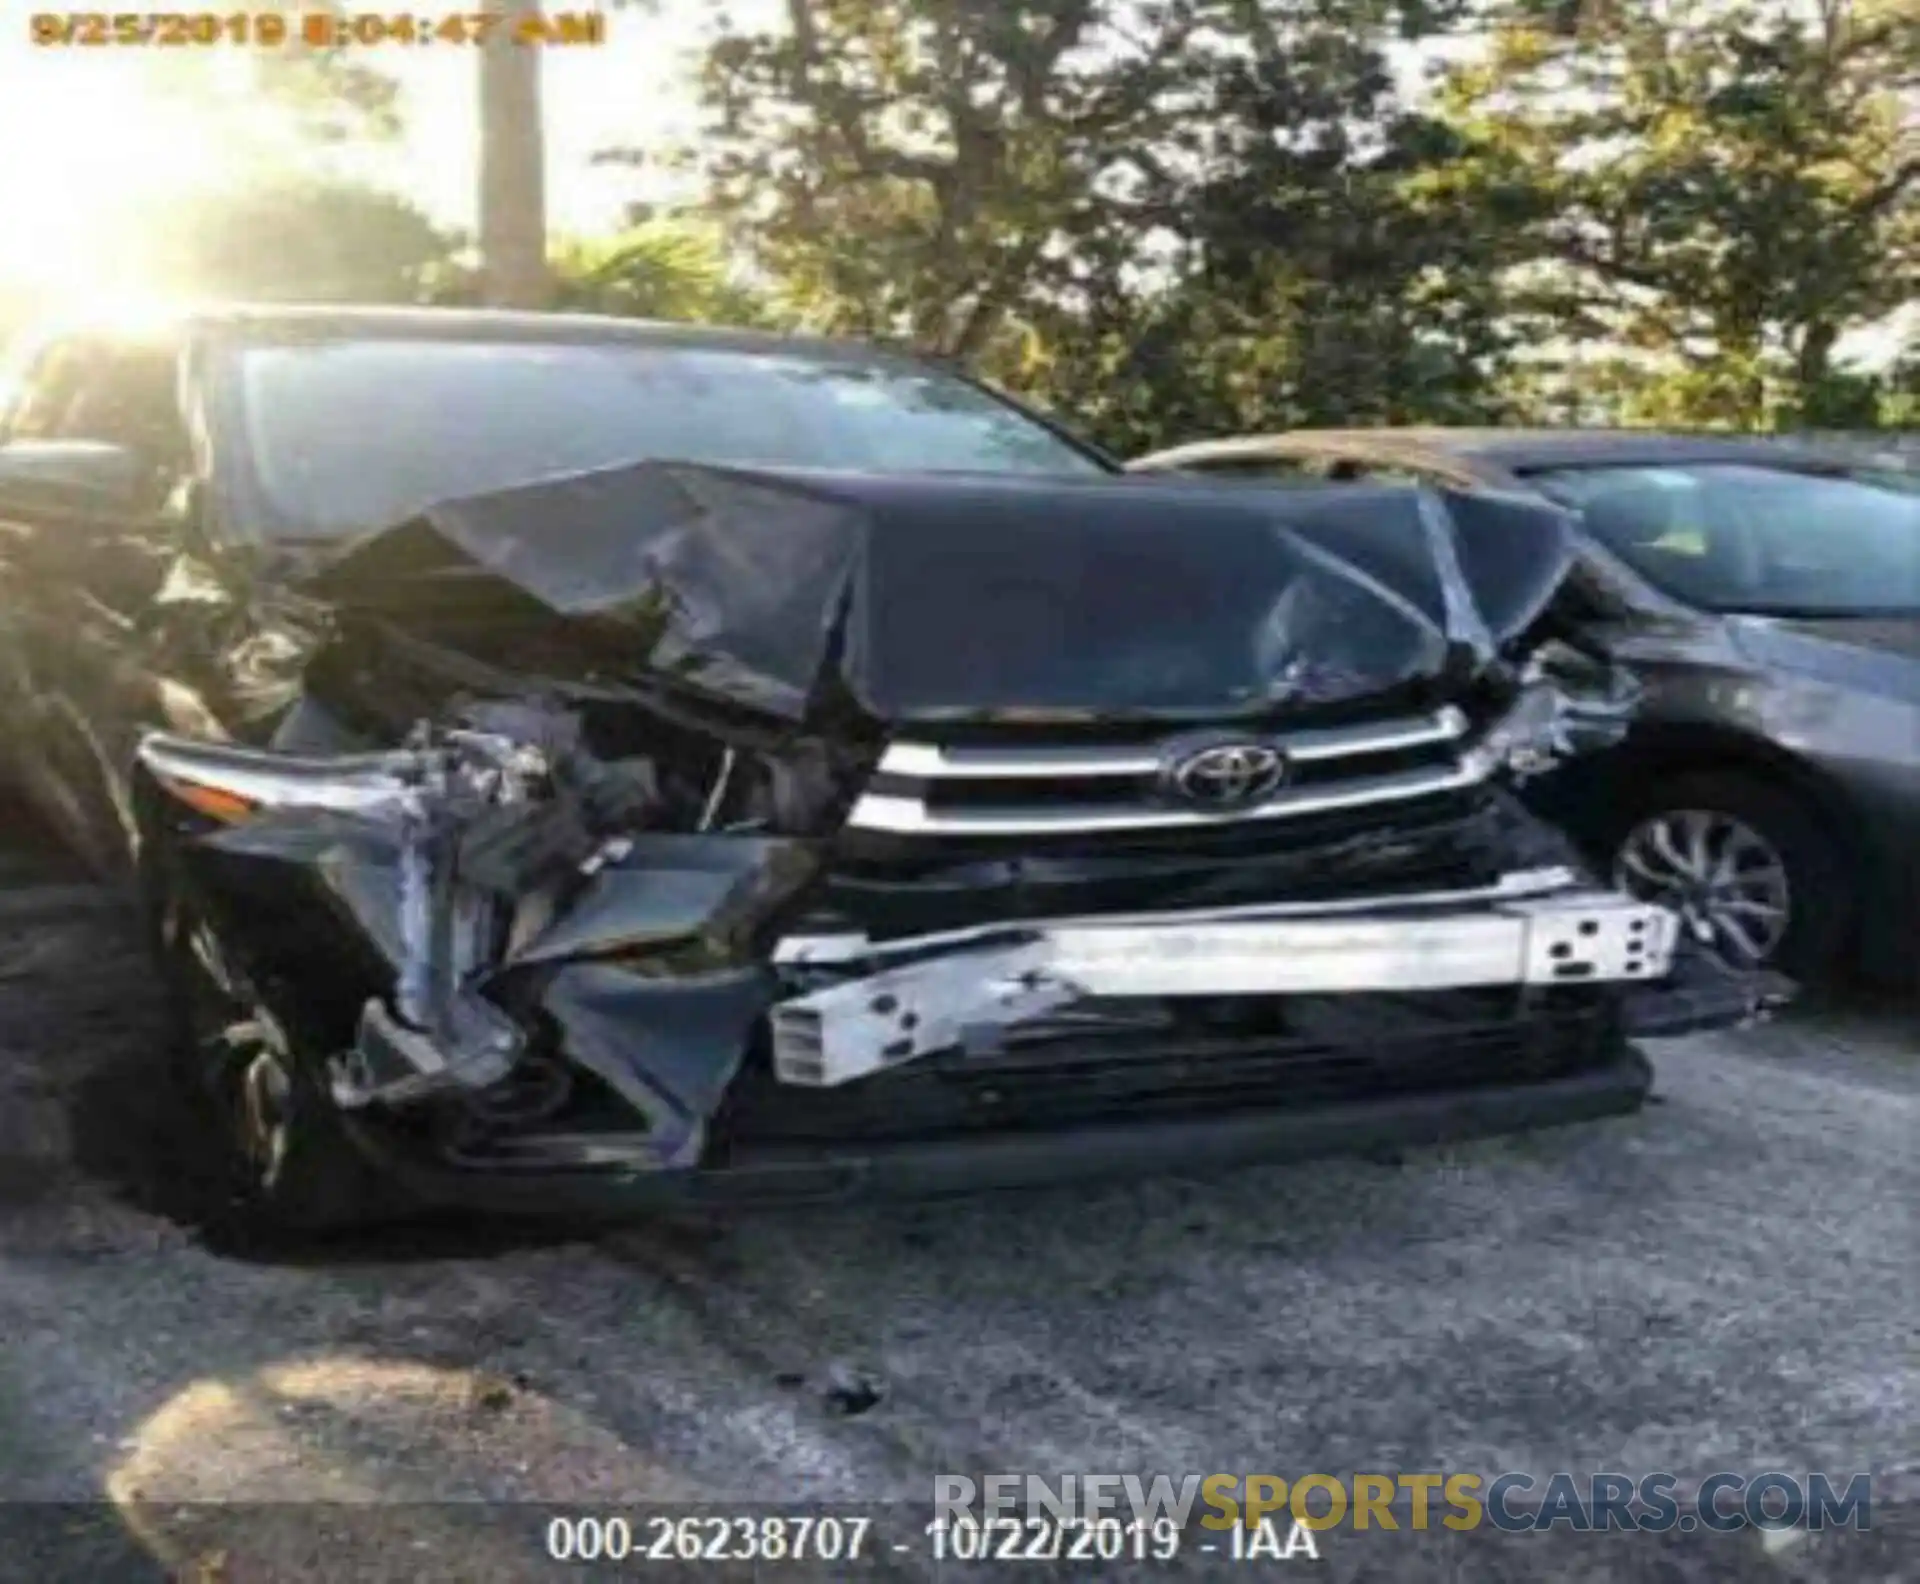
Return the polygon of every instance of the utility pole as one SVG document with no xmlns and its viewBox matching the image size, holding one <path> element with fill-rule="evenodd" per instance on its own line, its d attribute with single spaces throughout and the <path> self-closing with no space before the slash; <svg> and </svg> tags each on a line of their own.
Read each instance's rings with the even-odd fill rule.
<svg viewBox="0 0 1920 1584">
<path fill-rule="evenodd" d="M 546 258 L 546 203 L 539 45 L 516 42 L 510 20 L 492 28 L 479 54 L 479 238 L 482 302 L 495 307 L 539 308 L 547 305 L 549 286 Z"/>
</svg>

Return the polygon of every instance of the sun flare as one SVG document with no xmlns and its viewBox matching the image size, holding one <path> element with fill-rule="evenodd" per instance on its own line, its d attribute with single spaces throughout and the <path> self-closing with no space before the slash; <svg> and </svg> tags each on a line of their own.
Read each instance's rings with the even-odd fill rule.
<svg viewBox="0 0 1920 1584">
<path fill-rule="evenodd" d="M 56 304 L 71 300 L 139 296 L 146 290 L 141 232 L 175 198 L 234 176 L 247 152 L 235 143 L 232 117 L 209 108 L 209 101 L 157 88 L 148 62 L 93 52 L 15 51 L 0 55 L 0 147 L 10 152 L 0 164 L 0 288 Z"/>
</svg>

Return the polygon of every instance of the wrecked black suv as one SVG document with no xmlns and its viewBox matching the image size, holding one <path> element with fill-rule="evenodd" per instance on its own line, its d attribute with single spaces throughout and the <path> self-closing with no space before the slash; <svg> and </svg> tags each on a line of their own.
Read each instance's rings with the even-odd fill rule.
<svg viewBox="0 0 1920 1584">
<path fill-rule="evenodd" d="M 182 1026 L 176 1064 L 217 1115 L 250 1204 L 278 1223 L 336 1224 L 417 1204 L 601 1208 L 662 1197 L 794 1199 L 882 1186 L 920 1190 L 1432 1140 L 1631 1110 L 1650 1078 L 1628 1036 L 1733 1022 L 1755 1009 L 1756 984 L 1689 956 L 1669 913 L 1599 887 L 1505 784 L 1621 731 L 1632 696 L 1558 624 L 1570 546 L 1551 508 L 1498 496 L 1388 489 L 1271 495 L 1130 480 L 1040 420 L 952 374 L 863 348 L 608 321 L 438 312 L 229 310 L 142 332 L 55 337 L 25 366 L 0 457 L 0 649 L 9 770 L 96 862 L 130 852 Z"/>
</svg>

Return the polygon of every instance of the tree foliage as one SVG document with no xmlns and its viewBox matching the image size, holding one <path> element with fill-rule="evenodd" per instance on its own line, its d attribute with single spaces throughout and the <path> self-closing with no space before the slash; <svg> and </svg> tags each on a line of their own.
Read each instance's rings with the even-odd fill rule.
<svg viewBox="0 0 1920 1584">
<path fill-rule="evenodd" d="M 241 186 L 205 192 L 153 216 L 146 228 L 151 287 L 162 294 L 266 301 L 404 302 L 416 299 L 431 272 L 445 257 L 453 240 L 404 198 L 357 182 L 284 172 L 265 173 Z"/>
<path fill-rule="evenodd" d="M 1536 267 L 1513 299 L 1546 337 L 1621 345 L 1641 355 L 1641 377 L 1627 380 L 1631 416 L 1752 426 L 1781 415 L 1815 423 L 1857 418 L 1872 405 L 1871 390 L 1834 367 L 1833 350 L 1844 332 L 1914 299 L 1920 275 L 1920 142 L 1913 111 L 1920 88 L 1920 0 L 1671 0 L 1580 5 L 1513 0 L 1497 7 L 1487 53 L 1453 75 L 1443 99 L 1465 156 L 1435 181 L 1471 209 L 1501 209 L 1522 223 L 1522 255 Z"/>
<path fill-rule="evenodd" d="M 782 0 L 765 27 L 714 20 L 699 81 L 705 126 L 680 158 L 702 196 L 681 212 L 639 215 L 617 236 L 552 244 L 553 306 L 649 317 L 786 325 L 895 341 L 954 358 L 1067 413 L 1122 452 L 1205 434 L 1322 425 L 1531 420 L 1744 426 L 1918 424 L 1914 352 L 1877 376 L 1844 366 L 1844 338 L 1920 295 L 1920 0 Z M 477 301 L 472 256 L 403 201 L 356 184 L 330 156 L 392 135 L 399 107 L 391 83 L 360 61 L 294 53 L 263 65 L 267 101 L 306 154 L 159 227 L 166 283 L 234 295 Z M 1408 50 L 1447 38 L 1451 63 L 1431 96 L 1411 91 Z"/>
<path fill-rule="evenodd" d="M 1431 32 L 1450 13 L 1417 0 L 1054 0 L 787 0 L 784 29 L 717 36 L 705 59 L 706 126 L 697 159 L 715 208 L 804 320 L 823 329 L 908 341 L 926 351 L 972 359 L 1021 388 L 1071 406 L 1116 444 L 1133 446 L 1197 427 L 1264 427 L 1360 414 L 1389 420 L 1441 411 L 1480 416 L 1502 344 L 1471 230 L 1410 178 L 1451 151 L 1447 134 L 1400 102 L 1387 46 Z"/>
<path fill-rule="evenodd" d="M 767 296 L 740 280 L 716 227 L 698 219 L 649 216 L 608 237 L 560 237 L 550 244 L 545 262 L 551 285 L 549 307 L 556 310 L 678 322 L 774 327 L 781 321 Z M 420 294 L 424 301 L 443 306 L 480 306 L 485 297 L 476 255 L 460 249 L 428 270 Z"/>
<path fill-rule="evenodd" d="M 1142 156 L 1190 104 L 1188 53 L 1195 45 L 1205 4 L 1182 0 L 1129 8 L 1128 24 L 1095 0 L 1015 0 L 991 7 L 959 0 L 787 0 L 784 31 L 721 36 L 708 54 L 703 87 L 710 117 L 699 160 L 714 205 L 747 238 L 760 265 L 783 282 L 797 309 L 824 329 L 911 340 L 929 351 L 969 356 L 986 345 L 1008 313 L 1060 264 L 1060 252 L 1127 197 Z"/>
<path fill-rule="evenodd" d="M 1097 296 L 1124 307 L 1103 326 L 1110 354 L 1072 384 L 1075 405 L 1100 415 L 1117 400 L 1126 412 L 1125 443 L 1143 444 L 1184 434 L 1347 423 L 1474 422 L 1500 415 L 1499 380 L 1512 349 L 1495 286 L 1497 247 L 1450 195 L 1423 187 L 1423 176 L 1452 158 L 1455 142 L 1446 129 L 1406 104 L 1388 69 L 1384 45 L 1393 34 L 1432 23 L 1432 12 L 1410 16 L 1379 7 L 1325 7 L 1317 18 L 1281 27 L 1256 6 L 1235 8 L 1244 29 L 1207 71 L 1204 133 L 1166 159 L 1142 193 L 1170 247 L 1165 268 L 1143 271 L 1122 252 Z M 1070 362 L 1081 343 L 1070 320 L 1055 320 L 1052 337 Z"/>
<path fill-rule="evenodd" d="M 806 323 L 969 358 L 1027 392 L 1065 404 L 1122 447 L 1200 432 L 1305 424 L 1493 420 L 1525 412 L 1669 422 L 1861 421 L 1883 410 L 1890 386 L 1835 366 L 1842 335 L 1913 297 L 1920 261 L 1912 107 L 1920 90 L 1919 0 L 866 0 L 785 0 L 781 27 L 742 31 L 721 20 L 704 61 L 705 128 L 693 160 L 728 231 Z M 1471 42 L 1431 105 L 1411 106 L 1392 68 L 1394 48 L 1451 31 Z M 1571 347 L 1584 359 L 1555 373 L 1553 352 Z"/>
<path fill-rule="evenodd" d="M 555 283 L 553 306 L 557 308 L 681 322 L 716 322 L 741 325 L 769 323 L 769 309 L 762 297 L 737 279 L 717 230 L 709 224 L 655 217 L 608 238 L 564 239 L 550 251 L 549 264 Z"/>
</svg>

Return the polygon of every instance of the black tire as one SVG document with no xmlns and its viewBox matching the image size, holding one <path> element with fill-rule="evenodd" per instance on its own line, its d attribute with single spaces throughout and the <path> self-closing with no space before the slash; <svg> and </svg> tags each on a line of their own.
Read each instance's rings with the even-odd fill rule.
<svg viewBox="0 0 1920 1584">
<path fill-rule="evenodd" d="M 385 1182 L 347 1136 L 312 1054 L 302 1051 L 248 985 L 218 982 L 190 945 L 191 920 L 184 907 L 143 863 L 143 910 L 168 1004 L 167 1071 L 183 1103 L 219 1155 L 220 1177 L 229 1189 L 223 1211 L 247 1233 L 275 1240 L 343 1231 L 394 1214 L 400 1208 L 398 1187 Z M 246 1126 L 248 1094 L 258 1092 L 265 1072 L 273 1073 L 274 1125 L 268 1147 Z"/>
<path fill-rule="evenodd" d="M 1780 856 L 1787 875 L 1789 900 L 1786 932 L 1761 965 L 1816 984 L 1830 979 L 1849 940 L 1857 910 L 1858 876 L 1845 848 L 1815 804 L 1800 792 L 1741 772 L 1697 771 L 1666 777 L 1653 769 L 1615 805 L 1607 842 L 1609 870 L 1631 832 L 1657 815 L 1696 809 L 1728 816 L 1755 832 Z"/>
</svg>

